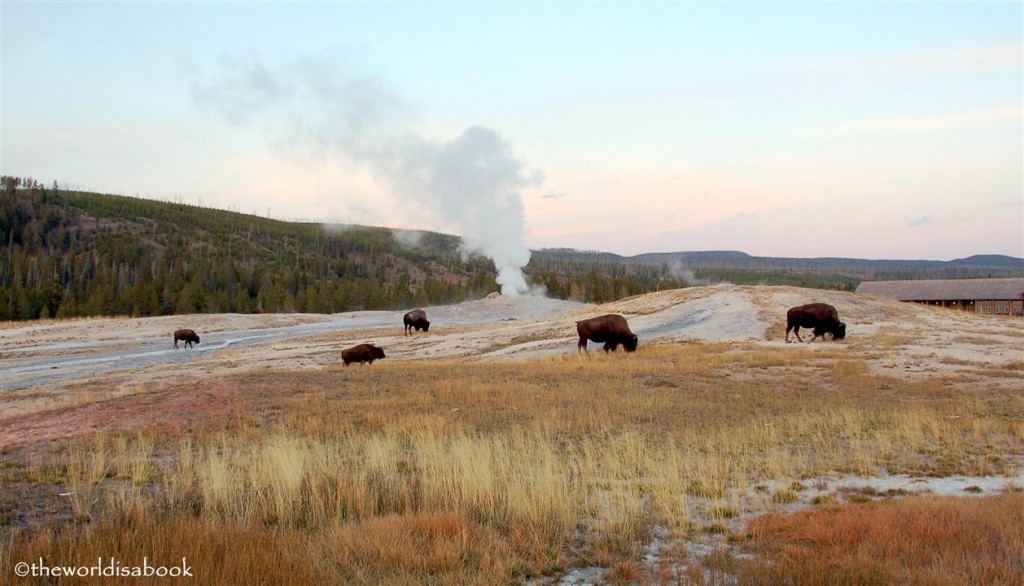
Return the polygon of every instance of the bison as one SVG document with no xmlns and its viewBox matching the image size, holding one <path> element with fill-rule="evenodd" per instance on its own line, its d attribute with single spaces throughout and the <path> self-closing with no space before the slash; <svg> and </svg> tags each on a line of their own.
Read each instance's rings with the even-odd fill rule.
<svg viewBox="0 0 1024 586">
<path fill-rule="evenodd" d="M 416 309 L 405 314 L 403 319 L 405 335 L 410 335 L 414 327 L 416 331 L 421 330 L 425 332 L 429 331 L 430 322 L 427 320 L 426 313 L 421 309 Z"/>
<path fill-rule="evenodd" d="M 789 334 L 792 329 L 798 340 L 803 341 L 799 334 L 799 328 L 813 328 L 812 341 L 820 336 L 823 340 L 826 333 L 832 334 L 833 339 L 840 340 L 846 337 L 846 324 L 839 321 L 837 310 L 833 306 L 822 303 L 814 303 L 790 308 L 787 313 L 787 324 L 785 341 L 789 343 Z"/>
<path fill-rule="evenodd" d="M 342 351 L 342 358 L 343 362 L 346 367 L 353 362 L 357 362 L 361 364 L 368 362 L 372 365 L 374 360 L 386 358 L 383 349 L 372 344 L 364 343 L 352 347 Z"/>
<path fill-rule="evenodd" d="M 188 329 L 180 329 L 173 332 L 174 342 L 174 348 L 178 349 L 178 342 L 183 341 L 185 342 L 184 346 L 186 349 L 192 347 L 193 344 L 200 344 L 200 337 L 196 334 L 194 330 Z"/>
<path fill-rule="evenodd" d="M 603 342 L 605 352 L 615 351 L 620 343 L 628 353 L 637 350 L 638 337 L 632 333 L 625 318 L 615 314 L 608 314 L 576 322 L 577 330 L 579 336 L 578 351 L 583 350 L 588 352 L 587 347 L 588 340 L 599 343 Z"/>
</svg>

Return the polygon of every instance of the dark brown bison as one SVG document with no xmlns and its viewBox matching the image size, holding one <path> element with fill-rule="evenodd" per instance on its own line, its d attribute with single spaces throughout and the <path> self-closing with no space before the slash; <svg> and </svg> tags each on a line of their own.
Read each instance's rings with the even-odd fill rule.
<svg viewBox="0 0 1024 586">
<path fill-rule="evenodd" d="M 180 329 L 173 332 L 174 342 L 174 347 L 178 348 L 178 341 L 185 341 L 184 348 L 190 348 L 194 344 L 200 344 L 200 339 L 193 329 Z"/>
<path fill-rule="evenodd" d="M 342 360 L 346 368 L 350 363 L 357 362 L 361 364 L 368 362 L 372 365 L 374 360 L 386 358 L 383 349 L 372 344 L 364 343 L 352 347 L 342 351 Z"/>
<path fill-rule="evenodd" d="M 632 333 L 625 318 L 615 314 L 605 315 L 576 322 L 577 330 L 579 337 L 578 350 L 587 351 L 587 340 L 599 343 L 603 342 L 605 352 L 615 351 L 620 343 L 628 353 L 637 350 L 638 337 Z"/>
<path fill-rule="evenodd" d="M 840 340 L 844 338 L 846 333 L 846 324 L 839 321 L 837 310 L 833 306 L 822 303 L 814 303 L 791 308 L 787 311 L 786 343 L 789 343 L 789 334 L 792 329 L 798 340 L 803 341 L 798 332 L 801 327 L 813 329 L 812 341 L 821 336 L 823 340 L 826 333 L 831 333 L 834 340 Z"/>
<path fill-rule="evenodd" d="M 421 330 L 425 332 L 429 331 L 430 322 L 427 320 L 426 313 L 421 309 L 416 309 L 405 314 L 403 318 L 405 335 L 410 335 L 414 327 L 416 331 Z"/>
</svg>

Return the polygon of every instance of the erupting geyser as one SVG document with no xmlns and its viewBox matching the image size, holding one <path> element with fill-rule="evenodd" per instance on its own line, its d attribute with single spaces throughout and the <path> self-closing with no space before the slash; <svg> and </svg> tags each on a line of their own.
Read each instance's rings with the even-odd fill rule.
<svg viewBox="0 0 1024 586">
<path fill-rule="evenodd" d="M 530 260 L 530 253 L 523 241 L 525 215 L 519 190 L 539 185 L 544 179 L 541 171 L 528 171 L 524 162 L 514 156 L 510 143 L 494 130 L 473 125 L 451 140 L 430 140 L 400 126 L 405 103 L 374 77 L 341 75 L 335 62 L 327 58 L 299 60 L 287 69 L 271 70 L 261 63 L 233 64 L 221 63 L 222 70 L 215 83 L 193 85 L 195 99 L 215 109 L 233 123 L 261 122 L 278 134 L 283 127 L 285 143 L 363 164 L 403 204 L 412 204 L 462 235 L 464 254 L 479 253 L 493 260 L 502 294 L 513 296 L 529 292 L 522 270 Z"/>
<path fill-rule="evenodd" d="M 376 161 L 376 174 L 391 185 L 391 191 L 426 207 L 443 221 L 452 225 L 462 235 L 464 250 L 468 253 L 479 253 L 493 260 L 497 271 L 497 281 L 504 295 L 526 294 L 528 287 L 521 269 L 529 262 L 530 252 L 523 242 L 524 224 L 524 209 L 518 189 L 541 183 L 543 177 L 539 172 L 527 173 L 524 163 L 513 155 L 510 144 L 493 130 L 481 127 L 471 127 L 452 140 L 441 142 L 405 137 L 401 147 L 389 150 Z"/>
</svg>

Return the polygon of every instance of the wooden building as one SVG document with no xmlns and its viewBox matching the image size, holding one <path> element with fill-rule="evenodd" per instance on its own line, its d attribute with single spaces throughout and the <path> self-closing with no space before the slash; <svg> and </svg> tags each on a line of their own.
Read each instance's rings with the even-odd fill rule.
<svg viewBox="0 0 1024 586">
<path fill-rule="evenodd" d="M 978 279 L 920 280 L 890 281 L 863 281 L 856 290 L 856 294 L 866 294 L 900 300 L 975 312 L 981 314 L 1024 317 L 1024 278 L 988 278 Z"/>
</svg>

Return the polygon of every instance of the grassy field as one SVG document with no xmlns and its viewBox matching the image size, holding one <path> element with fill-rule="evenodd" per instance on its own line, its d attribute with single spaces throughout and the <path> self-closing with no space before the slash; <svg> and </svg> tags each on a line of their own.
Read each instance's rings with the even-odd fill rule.
<svg viewBox="0 0 1024 586">
<path fill-rule="evenodd" d="M 614 583 L 941 584 L 1024 584 L 1024 497 L 1015 485 L 1000 494 L 955 498 L 814 491 L 827 474 L 948 476 L 1017 475 L 1024 451 L 1024 362 L 993 373 L 973 372 L 915 380 L 877 375 L 868 367 L 884 347 L 849 351 L 844 345 L 768 347 L 754 343 L 689 343 L 643 347 L 634 354 L 566 356 L 517 362 L 448 361 L 382 362 L 371 367 L 245 374 L 179 390 L 199 396 L 234 389 L 227 406 L 184 423 L 155 411 L 149 425 L 128 430 L 109 420 L 93 431 L 45 446 L 6 453 L 2 472 L 0 581 L 16 583 L 13 564 L 43 558 L 52 563 L 94 565 L 98 556 L 138 564 L 144 557 L 169 564 L 187 558 L 199 584 L 369 583 L 502 584 L 555 582 L 574 568 L 601 568 L 600 581 Z"/>
</svg>

